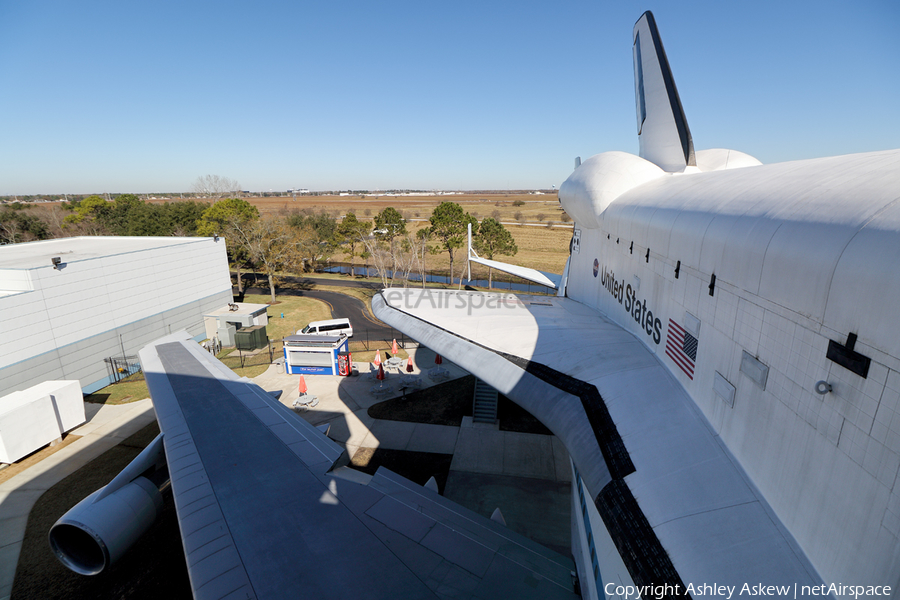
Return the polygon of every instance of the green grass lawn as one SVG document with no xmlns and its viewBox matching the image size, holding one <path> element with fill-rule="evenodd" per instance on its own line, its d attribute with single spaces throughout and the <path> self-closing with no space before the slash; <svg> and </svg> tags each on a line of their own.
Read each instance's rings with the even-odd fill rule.
<svg viewBox="0 0 900 600">
<path fill-rule="evenodd" d="M 287 296 L 276 296 L 277 304 L 270 305 L 267 311 L 268 317 L 267 333 L 270 340 L 277 342 L 280 350 L 280 341 L 284 336 L 291 335 L 311 321 L 331 319 L 331 311 L 328 305 L 321 301 L 305 297 Z M 95 392 L 84 399 L 89 402 L 111 404 L 122 404 L 147 398 L 149 394 L 143 375 L 139 373 Z M 241 361 L 237 351 L 233 348 L 226 348 L 216 357 L 240 376 L 252 378 L 264 372 L 270 364 L 267 351 L 263 351 L 259 354 L 249 358 L 245 356 L 245 366 L 241 367 Z M 244 301 L 248 303 L 269 304 L 269 295 L 246 295 Z"/>
<path fill-rule="evenodd" d="M 245 351 L 239 351 L 234 348 L 225 348 L 215 357 L 241 377 L 253 378 L 263 373 L 271 365 L 268 352 L 264 349 L 252 355 Z M 243 354 L 243 366 L 241 366 L 242 362 L 241 354 Z M 273 358 L 277 358 L 278 354 L 274 354 Z"/>
<path fill-rule="evenodd" d="M 267 333 L 270 340 L 280 340 L 287 335 L 291 335 L 312 321 L 332 319 L 330 307 L 322 301 L 306 297 L 276 295 L 277 304 L 270 305 L 267 311 L 268 317 Z M 268 304 L 270 299 L 269 295 L 261 295 L 247 294 L 244 298 L 244 303 Z"/>
<path fill-rule="evenodd" d="M 93 393 L 84 398 L 87 402 L 117 405 L 144 399 L 149 397 L 149 392 L 142 373 L 136 373 L 117 383 L 112 384 Z"/>
</svg>

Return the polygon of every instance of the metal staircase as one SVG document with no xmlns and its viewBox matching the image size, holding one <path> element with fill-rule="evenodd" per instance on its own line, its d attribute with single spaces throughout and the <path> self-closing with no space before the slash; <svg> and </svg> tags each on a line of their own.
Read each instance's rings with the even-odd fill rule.
<svg viewBox="0 0 900 600">
<path fill-rule="evenodd" d="M 495 423 L 497 419 L 498 395 L 498 391 L 481 380 L 476 379 L 473 403 L 473 422 L 480 423 Z"/>
</svg>

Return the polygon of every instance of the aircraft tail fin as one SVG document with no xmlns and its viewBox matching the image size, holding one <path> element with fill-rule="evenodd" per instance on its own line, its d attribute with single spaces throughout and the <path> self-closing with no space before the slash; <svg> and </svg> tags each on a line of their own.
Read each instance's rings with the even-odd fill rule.
<svg viewBox="0 0 900 600">
<path fill-rule="evenodd" d="M 687 166 L 696 166 L 692 138 L 672 74 L 653 15 L 647 10 L 635 24 L 633 52 L 635 75 L 635 94 L 640 156 L 669 172 L 682 172 Z"/>
</svg>

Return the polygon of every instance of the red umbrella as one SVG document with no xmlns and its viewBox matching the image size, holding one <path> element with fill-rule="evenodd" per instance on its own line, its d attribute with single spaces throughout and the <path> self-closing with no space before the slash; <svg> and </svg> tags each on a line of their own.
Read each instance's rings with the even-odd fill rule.
<svg viewBox="0 0 900 600">
<path fill-rule="evenodd" d="M 376 377 L 379 381 L 383 381 L 385 378 L 385 374 L 383 366 L 380 362 L 379 365 L 379 369 L 377 375 L 376 373 Z"/>
<path fill-rule="evenodd" d="M 376 350 L 376 354 L 374 359 L 373 362 L 374 364 L 379 365 L 381 364 L 380 351 L 381 350 Z"/>
<path fill-rule="evenodd" d="M 300 375 L 298 389 L 299 387 L 299 392 L 301 395 L 307 393 L 308 389 L 303 375 Z"/>
<path fill-rule="evenodd" d="M 442 364 L 442 358 L 438 353 L 437 355 L 436 353 L 434 362 L 438 365 Z"/>
<path fill-rule="evenodd" d="M 407 361 L 406 370 L 408 373 L 412 373 L 414 369 L 411 355 Z"/>
<path fill-rule="evenodd" d="M 399 350 L 398 349 L 398 345 L 396 339 L 393 339 L 391 353 L 395 355 L 398 354 Z"/>
</svg>

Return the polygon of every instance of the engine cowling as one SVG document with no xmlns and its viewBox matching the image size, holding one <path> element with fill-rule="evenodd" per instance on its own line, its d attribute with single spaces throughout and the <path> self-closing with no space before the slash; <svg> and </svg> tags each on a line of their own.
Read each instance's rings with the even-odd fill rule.
<svg viewBox="0 0 900 600">
<path fill-rule="evenodd" d="M 153 523 L 161 512 L 163 501 L 160 493 L 155 484 L 143 477 L 139 477 L 108 495 L 96 501 L 103 489 L 98 490 L 71 509 L 52 526 L 49 535 L 50 545 L 58 559 L 71 570 L 82 575 L 95 575 L 100 573 L 121 557 L 125 552 Z"/>
<path fill-rule="evenodd" d="M 165 466 L 165 454 L 162 434 L 160 434 L 107 485 L 91 494 L 63 515 L 50 529 L 49 542 L 56 557 L 70 570 L 83 575 L 97 575 L 119 559 L 128 549 L 153 523 L 162 511 L 163 503 L 160 487 L 167 485 L 168 475 Z"/>
</svg>

